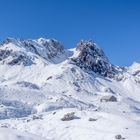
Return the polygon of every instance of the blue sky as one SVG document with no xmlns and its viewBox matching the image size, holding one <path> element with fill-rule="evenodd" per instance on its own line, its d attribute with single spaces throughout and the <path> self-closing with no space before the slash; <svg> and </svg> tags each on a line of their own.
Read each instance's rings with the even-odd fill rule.
<svg viewBox="0 0 140 140">
<path fill-rule="evenodd" d="M 106 54 L 109 58 L 112 63 L 118 65 L 131 65 L 135 61 L 140 62 L 140 0 L 0 0 L 0 39 L 1 41 L 8 37 L 27 38 L 37 38 L 42 37 L 51 38 L 55 38 L 61 41 L 65 46 L 65 48 L 71 48 L 75 47 L 78 42 L 82 39 L 92 39 L 104 50 Z"/>
</svg>

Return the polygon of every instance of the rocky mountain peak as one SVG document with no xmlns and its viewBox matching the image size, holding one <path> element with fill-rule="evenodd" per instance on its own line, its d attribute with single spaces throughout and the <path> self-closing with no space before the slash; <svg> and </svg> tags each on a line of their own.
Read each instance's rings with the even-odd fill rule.
<svg viewBox="0 0 140 140">
<path fill-rule="evenodd" d="M 62 44 L 58 41 L 54 39 L 48 39 L 42 38 L 34 40 L 32 39 L 25 39 L 27 40 L 22 39 L 8 38 L 0 44 L 0 51 L 1 57 L 0 55 L 0 60 L 4 65 L 4 63 L 8 64 L 16 60 L 16 63 L 13 64 L 22 64 L 20 63 L 25 61 L 23 60 L 21 59 L 23 58 L 32 58 L 32 61 L 37 58 L 40 57 L 49 61 L 50 61 L 54 58 L 64 53 L 64 48 Z M 30 61 L 26 59 L 26 63 Z M 21 56 L 22 54 L 22 58 Z M 10 61 L 9 59 L 10 57 Z M 33 65 L 33 62 L 32 63 Z"/>
<path fill-rule="evenodd" d="M 82 56 L 84 54 L 82 53 L 90 55 L 99 59 L 103 59 L 104 61 L 109 62 L 108 58 L 106 57 L 102 49 L 98 47 L 96 43 L 92 40 L 81 40 L 77 45 L 76 49 L 80 51 Z"/>
<path fill-rule="evenodd" d="M 89 69 L 95 72 L 96 73 L 106 77 L 113 77 L 117 72 L 117 71 L 116 67 L 111 64 L 108 59 L 105 55 L 102 49 L 99 48 L 94 42 L 95 41 L 89 40 L 84 40 L 80 41 L 77 45 L 76 50 L 79 51 L 78 56 L 74 58 L 72 58 L 72 60 L 74 63 L 82 68 L 87 69 Z"/>
</svg>

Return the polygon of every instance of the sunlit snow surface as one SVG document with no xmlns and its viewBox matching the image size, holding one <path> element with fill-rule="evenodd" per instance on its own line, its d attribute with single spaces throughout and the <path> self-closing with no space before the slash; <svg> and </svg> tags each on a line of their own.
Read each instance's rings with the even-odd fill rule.
<svg viewBox="0 0 140 140">
<path fill-rule="evenodd" d="M 13 59 L 13 56 L 8 57 L 3 61 L 1 61 L 0 70 L 0 140 L 94 140 L 115 140 L 115 136 L 120 134 L 124 138 L 127 140 L 140 140 L 140 71 L 140 64 L 136 63 L 125 69 L 121 76 L 123 80 L 119 80 L 104 78 L 92 72 L 88 72 L 69 62 L 70 59 L 77 56 L 80 53 L 74 49 L 66 50 L 62 50 L 52 58 L 49 61 L 45 53 L 42 56 L 41 49 L 38 56 L 34 51 L 29 51 L 20 45 L 13 43 L 10 44 L 4 44 L 0 49 L 6 50 L 21 51 L 32 58 L 33 64 L 24 66 L 22 61 L 20 64 L 12 65 L 7 64 Z M 78 119 L 76 119 L 69 121 L 62 121 L 61 119 L 65 114 L 74 112 Z M 100 102 L 101 97 L 111 95 L 117 97 L 117 102 Z M 89 121 L 89 118 L 93 118 L 97 121 Z M 41 43 L 42 39 L 37 42 Z"/>
</svg>

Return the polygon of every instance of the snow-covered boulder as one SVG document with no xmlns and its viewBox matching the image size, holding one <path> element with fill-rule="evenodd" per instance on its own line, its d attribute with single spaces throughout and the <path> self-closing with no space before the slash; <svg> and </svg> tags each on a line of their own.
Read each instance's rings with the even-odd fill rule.
<svg viewBox="0 0 140 140">
<path fill-rule="evenodd" d="M 79 117 L 75 116 L 75 112 L 70 112 L 72 113 L 68 113 L 65 115 L 64 116 L 61 120 L 64 121 L 68 121 L 76 119 L 79 119 L 77 118 Z"/>
<path fill-rule="evenodd" d="M 97 121 L 97 119 L 93 118 L 89 118 L 88 121 Z"/>
<path fill-rule="evenodd" d="M 119 134 L 120 135 L 116 135 L 115 138 L 118 140 L 126 139 L 124 138 Z"/>
<path fill-rule="evenodd" d="M 117 102 L 117 98 L 116 97 L 112 95 L 107 95 L 109 96 L 104 96 L 99 100 L 102 102 Z"/>
</svg>

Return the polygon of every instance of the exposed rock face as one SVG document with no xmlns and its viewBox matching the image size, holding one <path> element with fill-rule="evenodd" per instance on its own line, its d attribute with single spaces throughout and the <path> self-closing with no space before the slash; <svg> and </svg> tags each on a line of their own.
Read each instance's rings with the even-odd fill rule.
<svg viewBox="0 0 140 140">
<path fill-rule="evenodd" d="M 16 83 L 21 87 L 26 87 L 34 89 L 39 89 L 39 87 L 35 84 L 29 82 L 23 81 L 18 82 Z"/>
<path fill-rule="evenodd" d="M 18 65 L 23 64 L 24 66 L 28 66 L 34 63 L 33 60 L 34 59 L 30 56 L 29 56 L 23 52 L 10 50 L 0 50 L 0 61 L 2 64 L 6 64 L 5 63 L 9 65 Z"/>
<path fill-rule="evenodd" d="M 79 51 L 79 55 L 75 58 L 72 58 L 72 61 L 76 63 L 75 64 L 81 67 L 82 68 L 89 69 L 95 72 L 96 73 L 106 77 L 110 77 L 110 78 L 114 77 L 114 75 L 118 72 L 116 67 L 111 64 L 108 59 L 105 55 L 102 49 L 98 48 L 96 44 L 92 41 L 91 40 L 89 41 L 84 41 L 82 40 L 81 42 L 77 44 L 77 51 Z"/>
<path fill-rule="evenodd" d="M 64 53 L 64 48 L 62 44 L 58 41 L 54 39 L 47 39 L 41 38 L 37 40 L 25 40 L 21 41 L 26 48 L 31 51 L 46 59 L 51 59 L 58 55 L 62 53 Z"/>
<path fill-rule="evenodd" d="M 11 38 L 7 38 L 4 42 L 0 44 L 0 61 L 4 61 L 1 63 L 5 63 L 11 65 L 17 65 L 21 64 L 26 65 L 24 66 L 30 65 L 34 63 L 33 61 L 38 57 L 40 57 L 49 61 L 50 61 L 54 58 L 64 53 L 64 48 L 62 44 L 58 41 L 54 39 L 46 39 L 42 38 L 35 40 L 28 39 L 28 40 L 17 39 Z M 29 55 L 27 54 L 30 53 Z M 32 59 L 31 57 L 32 55 Z"/>
</svg>

